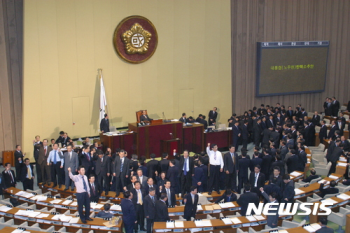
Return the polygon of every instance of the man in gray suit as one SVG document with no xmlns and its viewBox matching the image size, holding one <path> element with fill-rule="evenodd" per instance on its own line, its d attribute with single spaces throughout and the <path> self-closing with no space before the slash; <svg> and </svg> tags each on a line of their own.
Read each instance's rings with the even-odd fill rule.
<svg viewBox="0 0 350 233">
<path fill-rule="evenodd" d="M 72 146 L 68 144 L 67 148 L 67 152 L 64 153 L 64 162 L 65 180 L 65 189 L 63 190 L 67 191 L 69 186 L 71 186 L 71 191 L 74 191 L 74 182 L 70 179 L 69 175 L 68 168 L 72 168 L 71 169 L 72 174 L 76 174 L 79 166 L 79 163 L 78 154 L 72 150 Z"/>
<path fill-rule="evenodd" d="M 147 184 L 148 177 L 143 175 L 143 173 L 142 169 L 138 169 L 137 172 L 137 181 L 139 181 L 141 185 L 141 188 L 145 187 Z"/>
<path fill-rule="evenodd" d="M 52 150 L 52 147 L 49 147 L 48 144 L 48 140 L 46 139 L 43 140 L 43 145 L 40 147 L 39 152 L 38 163 L 41 169 L 42 175 L 42 179 L 43 183 L 41 184 L 45 185 L 47 183 L 49 186 L 51 183 L 51 170 L 50 166 L 47 165 L 47 160 L 51 150 Z"/>
<path fill-rule="evenodd" d="M 118 197 L 120 193 L 120 186 L 121 184 L 122 188 L 126 187 L 127 183 L 127 179 L 129 178 L 130 174 L 130 169 L 129 171 L 130 165 L 130 160 L 126 157 L 126 153 L 124 150 L 120 150 L 119 155 L 120 156 L 116 156 L 114 163 L 113 171 L 113 175 L 116 179 L 115 186 L 116 184 L 116 197 Z"/>
<path fill-rule="evenodd" d="M 273 214 L 267 216 L 267 225 L 272 228 L 276 228 L 278 224 L 278 219 L 279 217 L 278 212 L 278 207 L 279 206 L 274 206 L 275 209 L 277 207 L 277 209 L 275 210 L 271 209 L 269 210 L 269 214 Z M 266 191 L 265 193 L 263 188 L 260 188 L 261 193 L 263 196 L 268 202 L 269 203 L 278 203 L 277 198 L 276 200 L 277 194 L 274 192 L 273 192 L 269 195 L 267 195 Z"/>
</svg>

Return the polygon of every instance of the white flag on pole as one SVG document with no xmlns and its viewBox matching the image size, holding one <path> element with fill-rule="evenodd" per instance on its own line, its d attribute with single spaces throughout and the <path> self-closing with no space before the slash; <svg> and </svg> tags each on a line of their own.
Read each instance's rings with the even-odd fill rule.
<svg viewBox="0 0 350 233">
<path fill-rule="evenodd" d="M 104 114 L 106 113 L 106 109 L 107 105 L 106 98 L 105 90 L 103 80 L 102 70 L 101 69 L 100 78 L 100 118 L 99 116 L 100 121 L 100 123 L 103 118 L 104 118 Z"/>
</svg>

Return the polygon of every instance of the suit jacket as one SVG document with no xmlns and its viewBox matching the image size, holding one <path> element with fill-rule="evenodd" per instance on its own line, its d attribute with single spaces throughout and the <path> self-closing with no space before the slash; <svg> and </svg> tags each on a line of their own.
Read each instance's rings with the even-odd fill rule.
<svg viewBox="0 0 350 233">
<path fill-rule="evenodd" d="M 166 204 L 168 207 L 172 207 L 176 205 L 176 201 L 175 192 L 172 188 L 170 188 L 170 192 L 171 206 L 169 204 L 169 195 L 167 200 L 166 203 Z M 163 193 L 167 194 L 166 190 L 167 189 L 163 188 L 160 195 Z"/>
<path fill-rule="evenodd" d="M 238 140 L 239 136 L 238 136 L 241 132 L 240 128 L 239 127 L 238 125 L 236 128 L 235 124 L 232 128 L 233 136 L 233 141 L 235 144 Z"/>
<path fill-rule="evenodd" d="M 287 173 L 290 173 L 294 171 L 297 171 L 299 166 L 299 159 L 298 155 L 294 155 L 290 156 L 287 160 L 286 165 L 287 163 L 287 169 L 288 167 Z"/>
<path fill-rule="evenodd" d="M 191 193 L 187 193 L 184 198 L 184 200 L 186 200 L 184 211 L 184 217 L 185 219 L 193 217 L 194 219 L 197 209 L 198 199 L 198 195 L 197 193 L 194 197 L 194 201 L 193 203 Z"/>
<path fill-rule="evenodd" d="M 303 182 L 307 182 L 308 183 L 312 181 L 314 179 L 320 178 L 319 177 L 319 175 L 311 175 L 307 177 L 307 178 L 302 180 Z"/>
<path fill-rule="evenodd" d="M 281 157 L 281 160 L 284 161 L 285 157 L 288 152 L 288 150 L 287 146 L 283 146 L 280 148 L 281 154 L 280 153 Z"/>
<path fill-rule="evenodd" d="M 250 166 L 250 158 L 249 160 L 246 156 L 245 158 L 242 158 L 238 160 L 238 168 L 239 172 L 238 174 L 240 178 L 247 178 L 248 180 L 248 170 Z"/>
<path fill-rule="evenodd" d="M 189 161 L 189 169 L 188 173 L 194 174 L 194 164 L 193 157 L 188 157 Z M 181 156 L 180 161 L 179 173 L 181 174 L 183 173 L 184 163 L 185 160 L 183 156 Z"/>
<path fill-rule="evenodd" d="M 161 200 L 157 200 L 155 204 L 156 213 L 155 220 L 157 222 L 165 222 L 170 220 L 168 213 L 168 208 L 166 203 Z"/>
<path fill-rule="evenodd" d="M 283 161 L 282 160 L 278 160 L 274 162 L 273 162 L 270 168 L 270 174 L 273 174 L 273 170 L 275 167 L 279 167 L 280 169 L 280 174 L 283 175 L 285 174 L 285 165 Z"/>
<path fill-rule="evenodd" d="M 155 171 L 157 171 L 159 175 L 160 168 L 159 163 L 159 161 L 155 160 L 149 160 L 151 161 L 147 162 L 146 166 L 148 170 L 148 176 L 153 178 L 154 182 L 156 182 L 156 178 Z"/>
<path fill-rule="evenodd" d="M 242 194 L 238 200 L 237 201 L 237 202 L 241 208 L 240 212 L 241 216 L 246 216 L 246 214 L 247 208 L 249 203 L 253 203 L 258 207 L 260 201 L 258 195 L 255 193 L 251 192 L 247 192 L 243 194 Z"/>
<path fill-rule="evenodd" d="M 144 197 L 143 203 L 144 209 L 144 216 L 147 217 L 148 215 L 149 219 L 155 219 L 156 210 L 155 206 L 155 202 L 158 200 L 156 194 L 154 197 L 154 204 L 149 194 Z"/>
<path fill-rule="evenodd" d="M 211 125 L 211 124 L 216 122 L 217 116 L 217 111 L 214 112 L 212 109 L 208 114 L 208 124 Z M 214 121 L 209 121 L 212 119 Z"/>
<path fill-rule="evenodd" d="M 261 172 L 267 176 L 264 178 L 268 178 L 270 174 L 270 168 L 272 160 L 272 156 L 268 154 L 267 155 L 263 155 L 265 156 L 262 158 L 263 162 L 262 160 Z"/>
<path fill-rule="evenodd" d="M 319 189 L 321 193 L 320 196 L 321 197 L 323 198 L 325 195 L 330 194 L 335 194 L 339 193 L 339 189 L 337 188 L 330 187 L 326 189 L 324 189 L 324 185 L 325 184 L 321 183 L 320 188 L 321 189 Z"/>
<path fill-rule="evenodd" d="M 269 180 L 269 184 L 273 183 L 274 184 L 282 189 L 283 185 L 283 180 L 281 175 L 277 176 L 279 177 L 275 177 L 273 176 L 275 175 L 271 174 Z"/>
<path fill-rule="evenodd" d="M 100 211 L 96 216 L 96 217 L 101 218 L 112 218 L 114 215 L 113 214 L 108 212 L 107 214 L 105 211 Z"/>
<path fill-rule="evenodd" d="M 105 133 L 110 131 L 109 128 L 109 120 L 105 118 L 103 118 L 100 123 L 100 131 L 103 131 Z"/>
<path fill-rule="evenodd" d="M 236 174 L 236 172 L 238 165 L 238 157 L 237 153 L 234 153 L 234 161 L 233 160 L 230 152 L 228 152 L 224 154 L 224 159 L 223 157 L 224 163 L 224 169 L 222 169 L 226 172 L 228 170 L 231 175 L 232 173 Z M 235 163 L 233 162 L 235 161 Z"/>
<path fill-rule="evenodd" d="M 147 183 L 148 177 L 144 175 L 142 177 L 142 181 L 141 186 L 144 187 L 148 184 Z M 141 182 L 140 179 L 139 175 L 138 177 L 137 175 L 137 180 Z"/>
<path fill-rule="evenodd" d="M 44 162 L 46 163 L 47 161 L 47 159 L 51 150 L 52 150 L 52 147 L 47 146 L 46 153 L 45 155 L 45 153 L 44 146 L 42 146 L 39 151 L 38 163 L 41 164 Z"/>
<path fill-rule="evenodd" d="M 339 159 L 340 156 L 344 154 L 343 150 L 340 147 L 336 146 L 333 151 L 331 155 L 331 162 L 336 163 Z"/>
<path fill-rule="evenodd" d="M 5 182 L 5 180 L 3 176 L 3 173 L 0 173 L 0 180 L 1 178 L 0 187 L 0 195 L 4 194 L 3 193 L 3 189 L 4 190 L 7 188 Z"/>
<path fill-rule="evenodd" d="M 221 197 L 216 200 L 215 203 L 218 203 L 222 201 L 223 199 L 224 201 L 225 202 L 232 202 L 237 201 L 237 197 L 236 194 L 232 193 L 228 198 L 227 195 L 224 193 Z"/>
<path fill-rule="evenodd" d="M 350 142 L 347 140 L 343 141 L 342 142 L 343 146 L 343 150 L 345 151 L 349 151 L 350 149 Z"/>
<path fill-rule="evenodd" d="M 286 110 L 286 111 L 287 118 L 288 116 L 291 121 L 293 119 L 291 118 L 295 115 L 294 114 L 293 110 Z"/>
<path fill-rule="evenodd" d="M 98 202 L 101 192 L 102 191 L 99 186 L 97 182 L 96 181 L 94 182 L 95 192 L 92 190 L 92 186 L 90 182 L 88 182 L 88 183 L 90 190 L 90 201 L 93 202 Z"/>
<path fill-rule="evenodd" d="M 299 166 L 298 170 L 304 172 L 305 166 L 305 165 L 307 162 L 307 156 L 305 151 L 299 151 L 298 155 L 299 161 Z"/>
<path fill-rule="evenodd" d="M 175 166 L 171 167 L 170 166 L 167 172 L 166 179 L 170 181 L 172 187 L 176 187 L 178 185 L 179 181 L 179 169 Z"/>
<path fill-rule="evenodd" d="M 292 181 L 288 182 L 290 183 L 285 184 L 284 191 L 283 189 L 283 194 L 281 195 L 283 195 L 282 199 L 285 200 L 283 199 L 287 198 L 289 203 L 293 202 L 295 194 L 294 187 L 294 182 Z"/>
<path fill-rule="evenodd" d="M 320 124 L 320 117 L 318 114 L 317 116 L 313 115 L 311 122 L 315 125 L 319 126 Z"/>
<path fill-rule="evenodd" d="M 90 154 L 81 153 L 79 156 L 80 158 L 80 162 L 83 167 L 84 165 L 85 171 L 88 171 L 92 166 L 93 165 L 92 160 L 93 159 Z M 88 158 L 89 156 L 89 160 Z"/>
<path fill-rule="evenodd" d="M 22 182 L 25 181 L 27 173 L 27 167 L 24 163 L 21 169 L 21 174 L 20 178 L 21 177 L 20 179 Z M 34 177 L 34 172 L 33 165 L 30 164 L 31 172 L 31 176 Z"/>
<path fill-rule="evenodd" d="M 136 189 L 127 189 L 133 193 L 133 196 L 132 201 L 135 207 L 136 207 L 138 198 L 138 194 Z M 142 202 L 144 202 L 144 200 L 143 200 L 146 195 L 144 191 L 145 190 L 140 189 L 142 197 Z"/>
<path fill-rule="evenodd" d="M 10 171 L 12 174 L 13 179 L 12 180 L 11 175 L 6 172 L 6 171 L 5 169 L 2 173 L 2 182 L 1 182 L 4 188 L 5 189 L 11 187 L 15 187 L 16 185 L 16 179 L 15 174 L 13 170 L 10 170 Z"/>
<path fill-rule="evenodd" d="M 203 170 L 204 176 L 204 180 L 203 181 L 205 185 L 207 184 L 208 176 L 208 166 L 203 164 L 199 166 L 201 167 L 200 168 Z"/>
<path fill-rule="evenodd" d="M 331 129 L 329 131 L 328 135 L 328 139 L 331 138 L 333 139 L 335 134 L 335 132 L 338 128 L 336 124 L 333 128 L 332 126 Z"/>
<path fill-rule="evenodd" d="M 160 167 L 160 171 L 163 172 L 167 172 L 167 171 L 169 167 L 169 160 L 167 159 L 162 159 L 159 163 Z"/>
<path fill-rule="evenodd" d="M 248 125 L 247 127 L 244 123 L 241 128 L 241 132 L 242 132 L 241 134 L 242 140 L 248 140 L 249 134 L 248 129 Z"/>
<path fill-rule="evenodd" d="M 188 121 L 188 119 L 183 117 L 179 118 L 179 121 L 183 123 L 187 123 Z"/>
<path fill-rule="evenodd" d="M 202 186 L 204 183 L 204 172 L 202 168 L 200 167 L 195 167 L 194 170 L 194 175 L 192 177 L 192 185 L 197 186 L 199 186 L 196 184 L 200 181 Z"/>
<path fill-rule="evenodd" d="M 334 233 L 334 230 L 333 229 L 326 226 L 322 226 L 321 229 L 317 230 L 316 233 Z"/>
<path fill-rule="evenodd" d="M 148 115 L 141 115 L 140 117 L 140 121 L 150 121 L 154 119 L 149 118 Z"/>
<path fill-rule="evenodd" d="M 124 224 L 134 224 L 136 220 L 136 213 L 135 208 L 131 200 L 127 199 L 122 199 L 121 202 L 121 207 L 123 215 L 123 220 Z"/>
<path fill-rule="evenodd" d="M 157 196 L 158 198 L 160 191 L 159 193 L 159 188 L 157 184 L 153 184 L 153 188 L 155 189 L 155 196 Z M 146 184 L 146 185 L 142 187 L 146 196 L 147 195 L 149 194 L 149 188 L 150 188 L 148 184 Z"/>
<path fill-rule="evenodd" d="M 64 170 L 68 172 L 67 169 L 70 167 L 73 172 L 74 172 L 78 169 L 79 165 L 78 153 L 71 151 L 72 154 L 71 159 L 69 153 L 67 152 L 64 153 Z"/>
<path fill-rule="evenodd" d="M 319 133 L 320 143 L 323 143 L 323 139 L 326 139 L 327 137 L 327 128 L 325 124 L 323 127 L 322 125 Z"/>
<path fill-rule="evenodd" d="M 262 164 L 262 160 L 263 162 L 262 158 L 256 157 L 257 158 L 253 157 L 250 162 L 250 168 L 251 172 L 254 172 L 254 168 L 256 165 L 260 165 L 261 166 Z"/>
<path fill-rule="evenodd" d="M 23 155 L 22 151 L 19 151 L 18 153 L 17 149 L 14 154 L 15 156 L 15 165 L 17 168 L 20 164 L 18 160 L 18 158 L 21 158 L 22 160 L 22 165 L 24 161 L 23 160 L 24 155 Z"/>
<path fill-rule="evenodd" d="M 130 173 L 130 169 L 129 171 L 130 164 L 130 160 L 126 157 L 124 157 L 124 161 L 122 171 L 121 173 L 121 160 L 119 156 L 116 156 L 114 163 L 113 172 L 114 173 L 116 173 L 116 177 L 119 177 L 121 175 L 123 177 L 125 177 L 127 174 L 129 177 Z"/>
<path fill-rule="evenodd" d="M 110 166 L 111 161 L 110 160 L 109 156 L 105 155 L 103 158 L 103 160 L 101 163 L 101 158 L 98 158 L 96 161 L 96 168 L 95 173 L 98 177 L 100 175 L 104 176 L 108 173 L 111 173 Z"/>
<path fill-rule="evenodd" d="M 264 187 L 265 183 L 265 176 L 264 174 L 260 172 L 258 178 L 257 183 L 257 187 L 255 187 L 255 174 L 253 171 L 251 174 L 250 172 L 250 177 L 249 182 L 251 186 L 252 189 L 261 189 L 259 188 Z"/>
<path fill-rule="evenodd" d="M 267 224 L 268 226 L 273 228 L 277 227 L 278 223 L 278 217 L 279 219 L 278 210 L 278 206 L 276 210 L 273 209 L 268 211 L 269 214 L 274 214 L 272 215 L 268 215 L 267 218 Z M 262 194 L 265 199 L 270 203 L 271 203 L 269 199 L 269 197 L 266 192 L 263 192 Z M 277 199 L 274 203 L 278 203 Z"/>
</svg>

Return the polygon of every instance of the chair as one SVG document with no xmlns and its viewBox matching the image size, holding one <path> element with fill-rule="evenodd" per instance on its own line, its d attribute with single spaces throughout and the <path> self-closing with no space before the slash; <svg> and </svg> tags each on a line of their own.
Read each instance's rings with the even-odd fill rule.
<svg viewBox="0 0 350 233">
<path fill-rule="evenodd" d="M 347 106 L 342 105 L 340 108 L 340 113 L 342 111 L 346 111 L 347 110 Z"/>
<path fill-rule="evenodd" d="M 235 232 L 240 233 L 248 233 L 246 232 L 245 232 L 239 228 L 235 229 L 238 230 Z"/>
<path fill-rule="evenodd" d="M 143 111 L 146 111 L 146 115 L 147 113 L 148 115 L 147 110 L 138 110 L 140 111 L 136 111 L 136 115 L 137 123 L 140 123 L 140 116 L 141 116 Z"/>
<path fill-rule="evenodd" d="M 340 193 L 344 193 L 348 191 L 350 191 L 350 186 L 346 185 L 343 185 L 343 184 L 339 182 L 337 186 L 337 188 L 338 188 Z"/>
<path fill-rule="evenodd" d="M 254 228 L 249 227 L 248 232 L 249 233 L 256 233 L 258 232 L 253 229 Z"/>
<path fill-rule="evenodd" d="M 328 176 L 329 171 L 332 164 L 331 163 L 330 161 L 326 166 L 327 167 L 321 166 L 315 166 L 314 169 L 316 170 L 316 174 L 320 175 L 321 176 Z"/>
<path fill-rule="evenodd" d="M 325 199 L 329 198 L 334 197 L 338 194 L 340 193 L 335 193 L 337 194 L 328 194 L 324 196 L 324 200 Z"/>
<path fill-rule="evenodd" d="M 227 128 L 226 124 L 219 124 L 218 129 L 226 130 Z"/>
<path fill-rule="evenodd" d="M 211 125 L 213 126 L 208 126 L 207 129 L 212 128 L 210 129 L 215 130 L 215 125 Z"/>
<path fill-rule="evenodd" d="M 338 225 L 339 225 L 338 232 L 345 232 L 342 229 L 342 227 L 346 225 L 346 219 L 348 214 L 350 214 L 350 210 L 342 207 L 340 207 L 339 212 L 340 213 L 336 213 L 332 212 L 328 217 L 328 220 Z"/>
<path fill-rule="evenodd" d="M 315 183 L 321 180 L 323 178 L 321 177 L 314 179 L 310 181 L 310 185 L 311 184 Z"/>
<path fill-rule="evenodd" d="M 312 150 L 313 153 L 318 152 L 323 152 L 325 148 L 325 145 L 322 143 L 321 143 L 317 146 L 313 146 L 307 147 L 311 150 Z M 317 128 L 319 128 L 318 131 L 319 133 L 320 128 L 321 127 L 317 126 L 315 128 L 317 133 Z"/>
</svg>

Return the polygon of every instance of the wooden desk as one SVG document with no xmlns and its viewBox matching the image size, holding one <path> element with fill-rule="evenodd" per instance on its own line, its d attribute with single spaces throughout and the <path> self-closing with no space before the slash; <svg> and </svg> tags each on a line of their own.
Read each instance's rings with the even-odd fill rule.
<svg viewBox="0 0 350 233">
<path fill-rule="evenodd" d="M 110 136 L 104 135 L 100 133 L 101 144 L 102 142 L 104 151 L 106 151 L 107 147 L 110 147 L 113 154 L 119 147 L 119 149 L 123 149 L 127 151 L 128 152 L 128 156 L 130 159 L 132 154 L 136 153 L 136 146 L 137 140 L 136 133 L 127 132 L 127 133 L 120 135 L 116 135 Z"/>
<path fill-rule="evenodd" d="M 18 228 L 10 227 L 3 227 L 5 228 L 1 229 L 1 233 L 10 233 L 17 229 Z M 28 230 L 26 229 L 27 232 L 34 233 L 43 233 L 40 231 L 36 231 Z"/>
<path fill-rule="evenodd" d="M 225 148 L 232 144 L 232 130 L 222 130 L 224 131 L 220 131 L 214 132 L 204 133 L 204 148 L 202 149 L 205 149 L 208 143 L 215 144 L 219 147 L 217 148 Z"/>
<path fill-rule="evenodd" d="M 348 214 L 346 218 L 346 222 L 345 233 L 350 233 L 350 214 Z"/>
<path fill-rule="evenodd" d="M 203 135 L 204 130 L 204 126 L 201 124 L 192 124 L 192 126 L 184 126 L 183 129 L 183 150 L 187 150 L 191 152 L 198 153 L 199 153 L 204 150 L 203 149 L 203 145 L 204 133 Z"/>
</svg>

